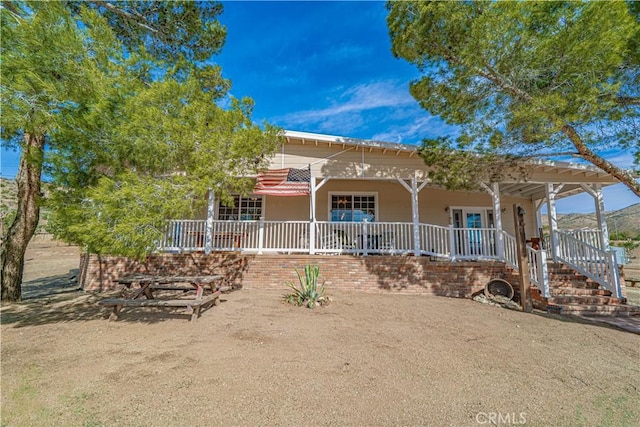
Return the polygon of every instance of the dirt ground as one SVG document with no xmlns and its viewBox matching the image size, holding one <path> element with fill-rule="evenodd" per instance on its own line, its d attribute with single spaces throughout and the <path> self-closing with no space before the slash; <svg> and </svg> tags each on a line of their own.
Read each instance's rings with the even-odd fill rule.
<svg viewBox="0 0 640 427">
<path fill-rule="evenodd" d="M 459 299 L 425 296 L 345 294 L 328 290 L 333 299 L 330 305 L 312 310 L 284 305 L 281 292 L 241 290 L 224 295 L 222 304 L 205 311 L 198 322 L 191 324 L 180 311 L 124 310 L 119 322 L 106 321 L 107 311 L 95 305 L 100 296 L 84 294 L 67 281 L 69 270 L 77 268 L 78 253 L 75 248 L 42 242 L 29 248 L 24 303 L 2 306 L 1 345 L 2 426 L 46 426 L 331 425 L 369 426 L 386 425 L 472 426 L 477 425 L 640 426 L 640 335 L 601 325 L 536 313 L 526 314 Z"/>
</svg>

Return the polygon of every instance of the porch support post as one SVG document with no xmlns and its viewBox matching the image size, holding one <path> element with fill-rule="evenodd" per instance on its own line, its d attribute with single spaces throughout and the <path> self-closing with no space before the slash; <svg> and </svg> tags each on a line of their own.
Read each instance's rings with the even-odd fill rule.
<svg viewBox="0 0 640 427">
<path fill-rule="evenodd" d="M 311 255 L 315 254 L 315 244 L 316 240 L 315 235 L 316 230 L 315 223 L 316 201 L 316 186 L 315 177 L 311 176 L 310 179 L 310 210 L 309 233 L 309 254 Z"/>
<path fill-rule="evenodd" d="M 205 235 L 205 253 L 210 254 L 212 249 L 213 239 L 213 223 L 215 215 L 215 194 L 211 187 L 208 191 L 208 198 L 207 215 Z"/>
<path fill-rule="evenodd" d="M 545 188 L 547 201 L 547 213 L 549 225 L 550 241 L 550 248 L 552 255 L 553 262 L 558 262 L 559 250 L 559 244 L 558 237 L 556 233 L 558 229 L 557 222 L 557 217 L 555 201 L 555 197 L 564 185 L 561 184 L 555 188 L 553 183 L 547 183 Z"/>
<path fill-rule="evenodd" d="M 258 254 L 262 254 L 263 253 L 264 243 L 264 233 L 265 219 L 262 215 L 259 219 L 258 240 Z"/>
<path fill-rule="evenodd" d="M 414 245 L 414 256 L 421 256 L 421 242 L 419 225 L 420 227 L 419 212 L 419 204 L 418 193 L 428 184 L 428 180 L 422 183 L 418 187 L 417 178 L 415 175 L 411 178 L 411 183 L 410 187 L 402 178 L 397 178 L 397 181 L 411 194 L 412 210 L 413 235 Z"/>
<path fill-rule="evenodd" d="M 543 226 L 542 221 L 542 213 L 541 209 L 545 201 L 545 199 L 541 199 L 537 200 L 534 200 L 533 203 L 535 211 L 535 216 L 534 214 L 536 230 L 539 234 L 538 237 L 542 238 L 543 236 L 542 230 Z"/>
<path fill-rule="evenodd" d="M 418 194 L 420 190 L 418 189 L 417 180 L 415 176 L 413 176 L 411 182 L 412 211 L 413 228 L 414 240 L 414 256 L 419 257 L 421 253 L 420 229 L 419 228 L 420 224 L 419 217 L 419 211 Z"/>
<path fill-rule="evenodd" d="M 591 187 L 585 184 L 581 184 L 581 186 L 586 192 L 592 196 L 594 200 L 596 217 L 600 232 L 599 236 L 600 244 L 600 248 L 605 251 L 610 251 L 608 228 L 605 215 L 605 209 L 603 196 L 601 186 L 600 184 L 595 184 Z"/>
<path fill-rule="evenodd" d="M 496 250 L 498 258 L 501 260 L 505 259 L 504 252 L 504 242 L 501 207 L 499 187 L 499 183 L 493 183 L 491 188 L 485 184 L 481 182 L 481 186 L 489 193 L 492 198 L 493 204 L 493 208 L 495 224 L 494 224 L 496 231 Z"/>
</svg>

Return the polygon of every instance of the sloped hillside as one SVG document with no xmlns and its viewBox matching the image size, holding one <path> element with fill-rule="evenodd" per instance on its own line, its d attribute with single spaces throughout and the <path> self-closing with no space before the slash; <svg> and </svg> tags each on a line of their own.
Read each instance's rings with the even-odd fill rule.
<svg viewBox="0 0 640 427">
<path fill-rule="evenodd" d="M 640 202 L 620 210 L 606 212 L 605 215 L 610 233 L 622 234 L 623 233 L 631 237 L 640 236 Z M 594 213 L 587 214 L 558 214 L 558 220 L 559 228 L 564 229 L 597 228 L 597 221 Z M 545 215 L 542 220 L 546 224 L 547 220 Z"/>
<path fill-rule="evenodd" d="M 2 225 L 7 226 L 17 207 L 17 184 L 13 179 L 0 178 L 0 230 L 4 232 L 4 227 Z M 40 221 L 37 233 L 43 232 L 43 228 L 49 215 L 49 209 L 42 207 L 40 214 Z M 49 192 L 50 184 L 47 183 L 43 183 L 43 191 L 46 197 Z"/>
</svg>

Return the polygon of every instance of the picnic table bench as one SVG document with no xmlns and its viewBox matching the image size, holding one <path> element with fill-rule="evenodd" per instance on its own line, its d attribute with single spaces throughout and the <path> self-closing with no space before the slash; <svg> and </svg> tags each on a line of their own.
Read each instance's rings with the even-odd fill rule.
<svg viewBox="0 0 640 427">
<path fill-rule="evenodd" d="M 163 276 L 136 275 L 123 278 L 117 282 L 126 286 L 122 298 L 110 298 L 99 301 L 98 304 L 105 306 L 113 306 L 113 311 L 108 319 L 117 321 L 122 307 L 185 307 L 193 322 L 199 318 L 201 307 L 211 303 L 215 306 L 219 305 L 221 293 L 231 288 L 218 286 L 216 282 L 223 277 L 219 275 L 199 276 Z M 188 298 L 176 298 L 172 299 L 156 298 L 153 292 L 162 290 L 180 291 L 184 294 L 195 291 L 195 296 Z M 133 294 L 127 293 L 136 283 L 140 287 L 134 290 Z M 204 292 L 205 288 L 211 289 L 211 293 L 205 296 Z"/>
<path fill-rule="evenodd" d="M 629 286 L 634 287 L 638 285 L 639 282 L 640 284 L 640 278 L 636 277 L 626 277 L 625 280 L 629 285 Z"/>
</svg>

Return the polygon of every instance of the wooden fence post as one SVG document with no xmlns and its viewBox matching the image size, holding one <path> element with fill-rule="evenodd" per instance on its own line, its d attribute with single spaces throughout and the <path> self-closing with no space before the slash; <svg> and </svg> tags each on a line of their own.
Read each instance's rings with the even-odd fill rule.
<svg viewBox="0 0 640 427">
<path fill-rule="evenodd" d="M 513 204 L 514 222 L 516 227 L 515 234 L 518 258 L 519 262 L 518 267 L 519 275 L 521 307 L 524 312 L 532 312 L 531 286 L 530 279 L 530 268 L 526 244 L 524 216 L 525 210 L 518 204 Z"/>
</svg>

